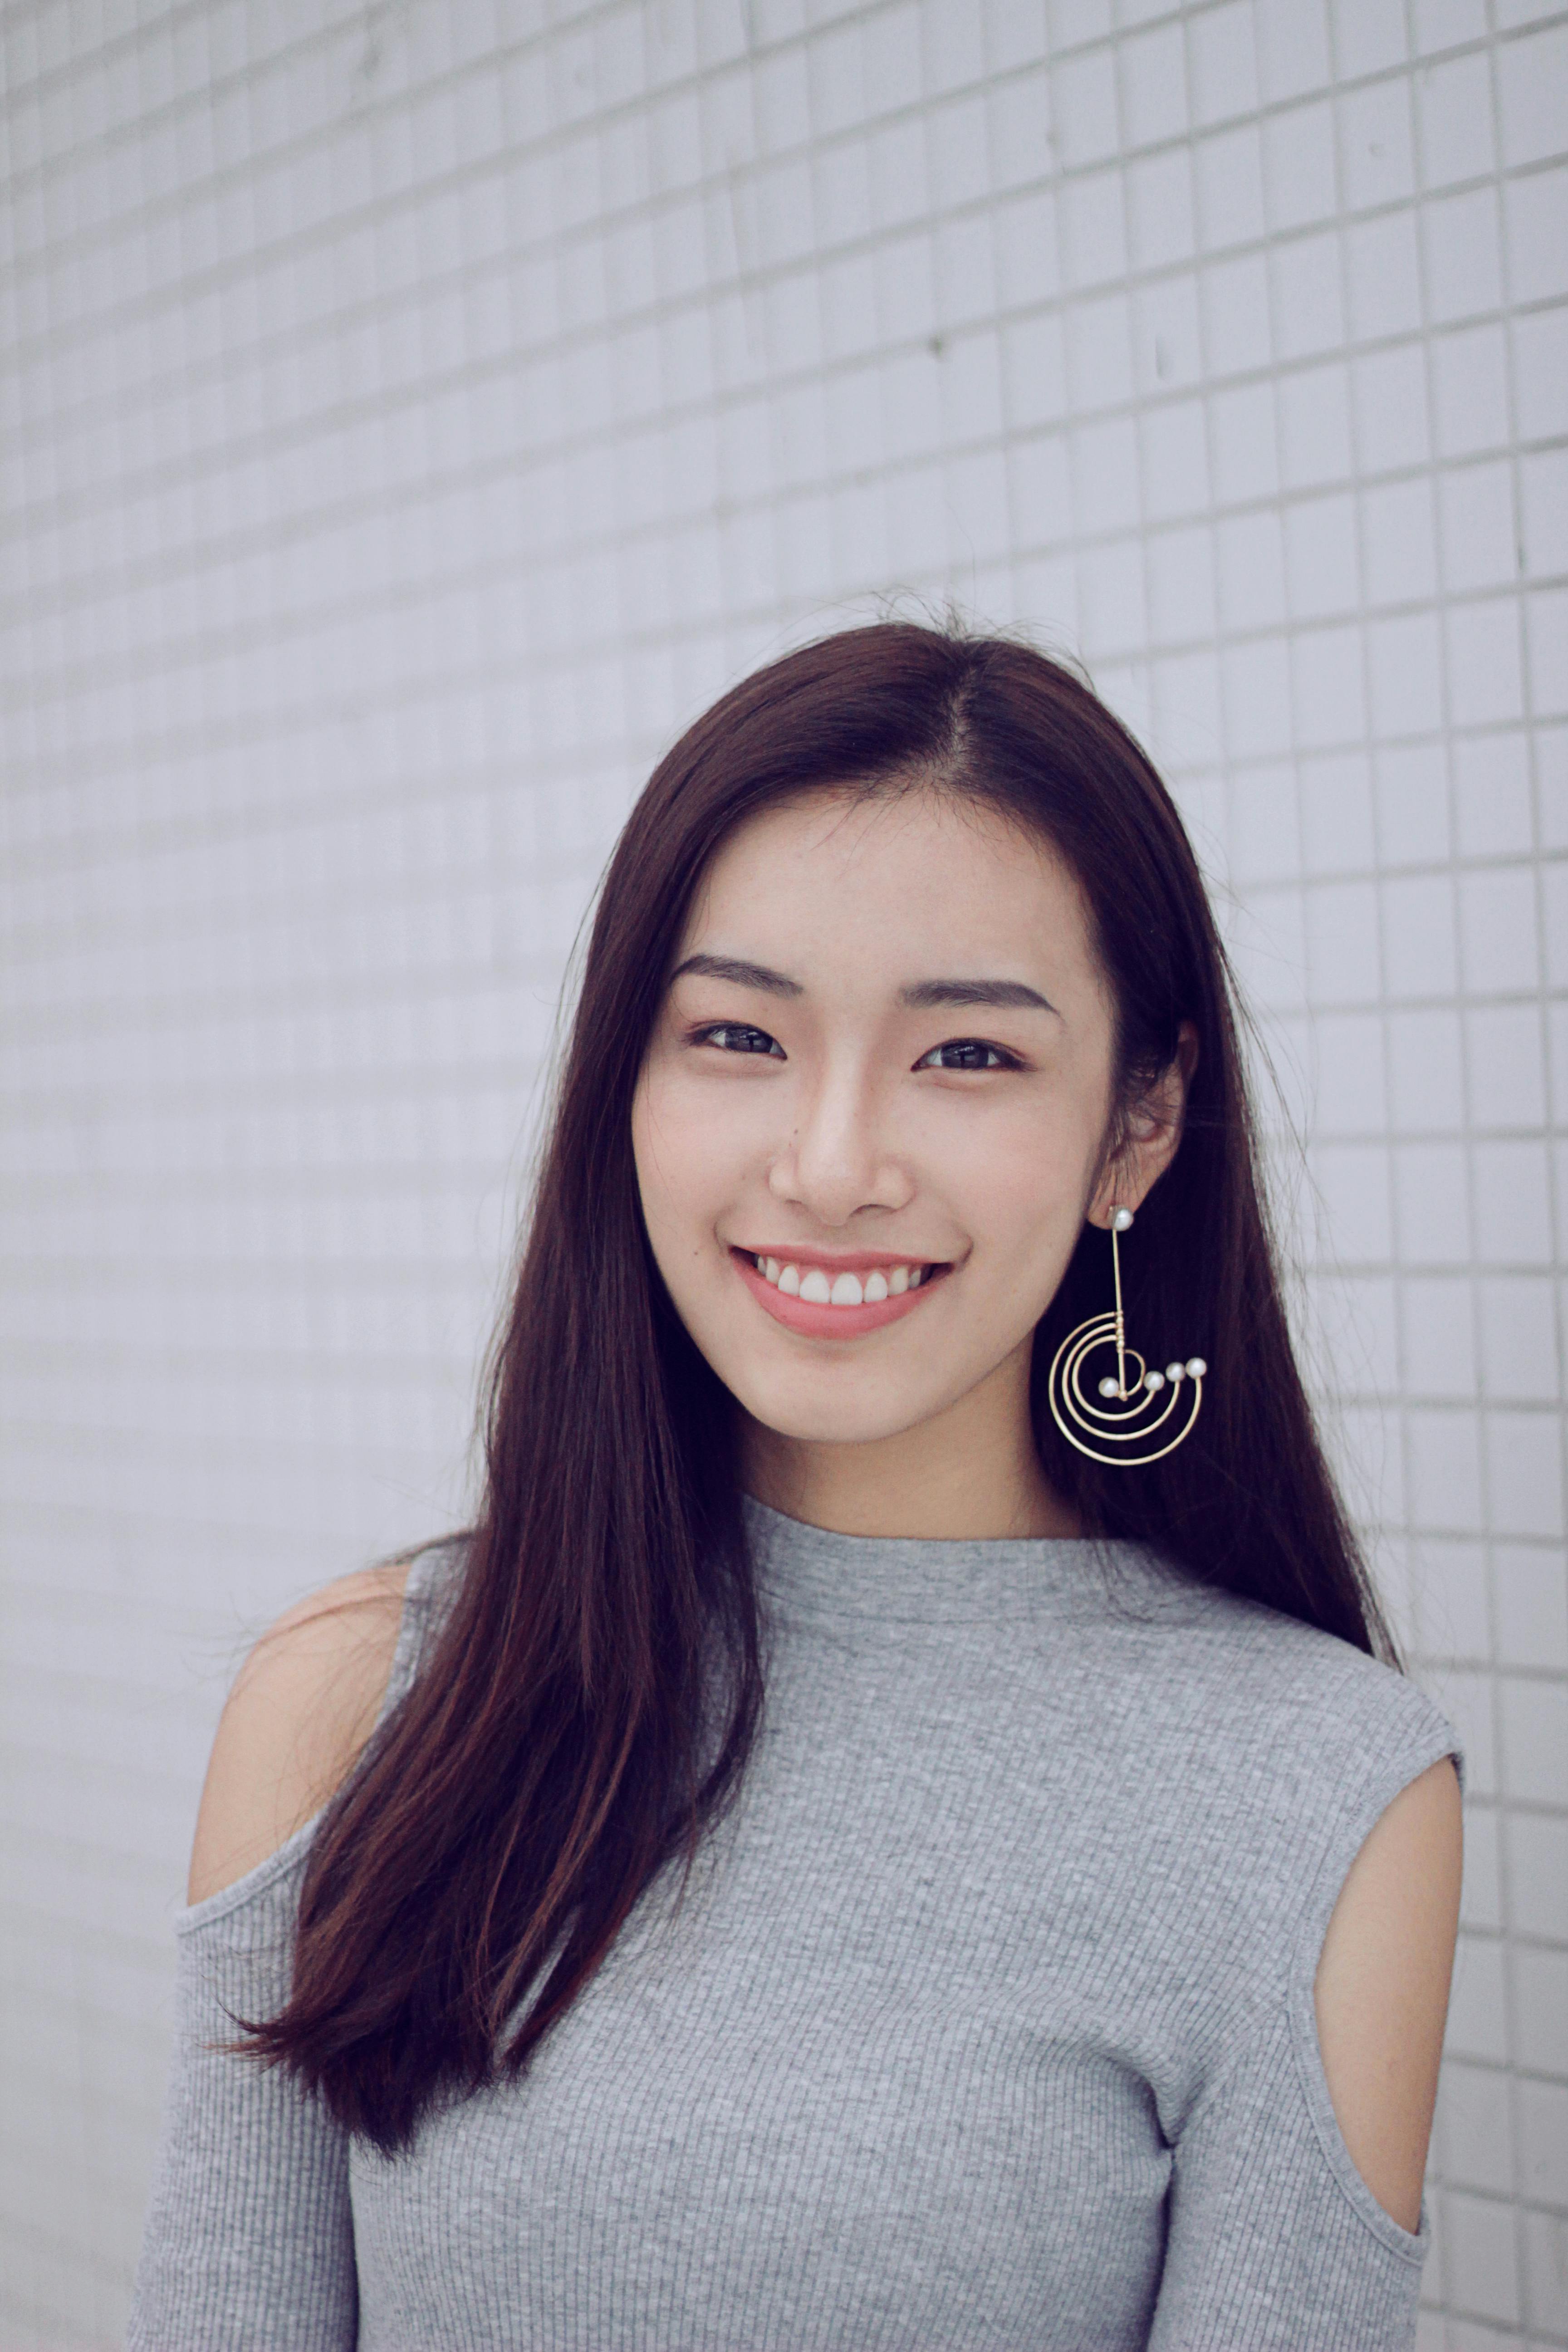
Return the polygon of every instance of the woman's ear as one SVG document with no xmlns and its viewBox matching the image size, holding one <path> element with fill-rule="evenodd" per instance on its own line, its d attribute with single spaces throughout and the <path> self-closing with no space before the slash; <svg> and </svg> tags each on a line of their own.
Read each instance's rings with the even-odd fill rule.
<svg viewBox="0 0 1568 2352">
<path fill-rule="evenodd" d="M 1179 1145 L 1190 1084 L 1199 1056 L 1196 1025 L 1189 1020 L 1180 1024 L 1175 1056 L 1123 1116 L 1120 1143 L 1096 1186 L 1088 1213 L 1089 1222 L 1107 1228 L 1114 1207 L 1138 1209 L 1172 1160 Z"/>
</svg>

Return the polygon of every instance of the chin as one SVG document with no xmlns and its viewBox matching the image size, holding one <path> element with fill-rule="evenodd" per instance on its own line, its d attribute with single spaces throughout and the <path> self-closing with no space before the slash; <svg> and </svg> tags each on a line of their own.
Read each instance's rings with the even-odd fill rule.
<svg viewBox="0 0 1568 2352">
<path fill-rule="evenodd" d="M 901 1434 L 941 1411 L 943 1399 L 909 1399 L 900 1403 L 883 1396 L 859 1400 L 842 1394 L 803 1398 L 770 1394 L 761 1389 L 734 1386 L 733 1391 L 753 1422 L 778 1437 L 797 1443 L 858 1444 L 872 1444 Z"/>
</svg>

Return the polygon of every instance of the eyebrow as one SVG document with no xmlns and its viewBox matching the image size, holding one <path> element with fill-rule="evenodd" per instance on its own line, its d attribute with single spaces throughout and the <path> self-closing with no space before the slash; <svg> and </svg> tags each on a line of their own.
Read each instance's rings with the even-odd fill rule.
<svg viewBox="0 0 1568 2352">
<path fill-rule="evenodd" d="M 901 1003 L 917 1010 L 943 1005 L 1040 1009 L 1054 1013 L 1058 1010 L 1045 996 L 1023 982 L 999 980 L 933 979 L 906 985 L 900 992 Z"/>
<path fill-rule="evenodd" d="M 741 959 L 696 952 L 684 961 L 671 974 L 671 983 L 688 974 L 704 976 L 783 997 L 797 997 L 805 993 L 803 984 L 770 968 Z"/>
<path fill-rule="evenodd" d="M 935 978 L 908 984 L 900 991 L 900 1003 L 912 1009 L 929 1009 L 943 1005 L 1058 1011 L 1046 997 L 1024 982 L 1004 980 Z M 741 959 L 697 953 L 685 960 L 671 975 L 671 982 L 690 974 L 716 979 L 780 997 L 795 998 L 806 992 L 802 983 L 771 968 Z"/>
</svg>

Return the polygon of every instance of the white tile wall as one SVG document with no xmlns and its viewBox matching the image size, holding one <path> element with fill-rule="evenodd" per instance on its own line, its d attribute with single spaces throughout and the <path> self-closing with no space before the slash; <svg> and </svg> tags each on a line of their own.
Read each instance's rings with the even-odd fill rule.
<svg viewBox="0 0 1568 2352">
<path fill-rule="evenodd" d="M 1168 765 L 1311 1148 L 1298 1229 L 1333 1423 L 1403 1623 L 1472 1740 L 1469 1864 L 1452 2044 L 1435 2153 L 1427 2347 L 1568 2343 L 1568 1633 L 1561 1428 L 1568 1051 L 1568 16 L 1517 0 L 13 0 L 1 19 L 10 173 L 0 215 L 0 649 L 5 703 L 4 1063 L 5 1722 L 0 2332 L 8 2346 L 108 2344 L 122 2316 L 163 2072 L 169 1933 L 203 1756 L 227 1675 L 250 1631 L 301 1588 L 459 1513 L 475 1359 L 496 1301 L 562 966 L 606 846 L 657 750 L 721 685 L 782 644 L 903 592 L 1071 645 Z"/>
</svg>

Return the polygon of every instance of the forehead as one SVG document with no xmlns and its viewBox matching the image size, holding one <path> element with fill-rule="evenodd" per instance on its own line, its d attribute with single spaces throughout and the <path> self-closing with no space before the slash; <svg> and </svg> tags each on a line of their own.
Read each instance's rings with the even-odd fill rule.
<svg viewBox="0 0 1568 2352">
<path fill-rule="evenodd" d="M 912 786 L 893 793 L 821 791 L 772 805 L 737 828 L 720 846 L 693 900 L 681 946 L 685 953 L 722 935 L 733 950 L 772 944 L 778 961 L 793 971 L 807 951 L 838 961 L 894 954 L 900 965 L 924 969 L 939 952 L 945 970 L 965 961 L 991 969 L 1003 953 L 1015 961 L 1093 968 L 1092 926 L 1077 877 L 1047 842 L 989 804 Z M 909 976 L 889 970 L 889 984 Z"/>
</svg>

